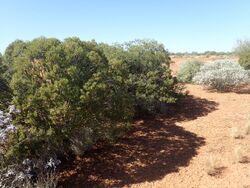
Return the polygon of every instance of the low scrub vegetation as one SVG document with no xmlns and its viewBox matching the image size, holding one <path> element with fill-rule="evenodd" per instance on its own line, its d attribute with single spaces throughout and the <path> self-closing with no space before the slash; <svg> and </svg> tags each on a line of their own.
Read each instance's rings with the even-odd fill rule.
<svg viewBox="0 0 250 188">
<path fill-rule="evenodd" d="M 211 155 L 213 154 L 208 154 L 206 162 L 206 166 L 205 166 L 206 168 L 205 169 L 208 175 L 213 176 L 215 176 L 220 175 L 220 174 L 222 170 L 223 169 L 222 164 L 219 163 L 217 159 L 213 156 Z"/>
<path fill-rule="evenodd" d="M 101 44 L 100 46 L 107 58 L 110 63 L 111 71 L 116 75 L 123 79 L 124 85 L 126 86 L 131 98 L 132 98 L 136 113 L 147 112 L 153 113 L 157 111 L 161 108 L 162 104 L 170 103 L 174 103 L 177 97 L 176 93 L 179 93 L 180 88 L 177 84 L 177 80 L 171 76 L 171 72 L 169 68 L 170 60 L 169 54 L 164 48 L 163 44 L 159 44 L 155 41 L 136 40 L 136 41 L 129 42 L 121 45 L 114 45 L 110 46 L 106 44 Z"/>
<path fill-rule="evenodd" d="M 152 41 L 139 40 L 119 45 L 98 44 L 94 41 L 87 42 L 74 38 L 67 38 L 63 42 L 53 38 L 37 38 L 30 42 L 16 41 L 9 45 L 3 57 L 2 81 L 0 86 L 4 87 L 1 92 L 9 90 L 10 96 L 5 99 L 7 105 L 11 105 L 8 110 L 1 111 L 0 154 L 2 158 L 2 178 L 8 177 L 8 181 L 3 186 L 7 186 L 22 174 L 21 182 L 27 179 L 35 185 L 39 174 L 47 173 L 45 166 L 51 163 L 53 169 L 58 163 L 56 158 L 70 154 L 80 155 L 98 141 L 114 141 L 130 128 L 130 122 L 135 115 L 142 112 L 157 113 L 163 105 L 176 102 L 181 90 L 178 85 L 176 79 L 172 77 L 169 67 L 170 60 L 169 55 L 162 44 Z M 15 167 L 12 176 L 7 177 L 10 165 Z M 23 166 L 22 161 L 29 160 L 29 165 Z M 39 166 L 40 171 L 33 170 Z M 50 159 L 54 161 L 52 165 Z"/>
<path fill-rule="evenodd" d="M 245 126 L 245 135 L 249 135 L 250 133 L 250 121 L 248 121 Z"/>
<path fill-rule="evenodd" d="M 232 127 L 231 130 L 231 137 L 235 139 L 240 139 L 244 138 L 244 135 L 242 131 L 237 127 Z"/>
<path fill-rule="evenodd" d="M 177 77 L 178 79 L 178 81 L 185 83 L 192 83 L 193 79 L 193 78 L 196 74 L 196 73 L 200 71 L 200 69 L 204 64 L 204 62 L 198 61 L 187 61 L 189 62 L 182 63 L 180 66 Z"/>
<path fill-rule="evenodd" d="M 179 57 L 186 56 L 220 56 L 227 55 L 225 56 L 231 55 L 235 55 L 235 52 L 227 51 L 229 52 L 224 52 L 220 51 L 222 52 L 211 51 L 199 52 L 194 51 L 192 52 L 177 52 L 175 53 L 171 52 L 170 55 L 179 56 Z"/>
<path fill-rule="evenodd" d="M 235 155 L 235 158 L 236 162 L 243 163 L 247 163 L 248 162 L 248 158 L 244 151 L 239 147 L 236 147 L 234 151 Z"/>
<path fill-rule="evenodd" d="M 238 42 L 238 45 L 236 49 L 236 52 L 239 56 L 239 64 L 243 67 L 248 70 L 250 69 L 250 40 L 242 40 Z"/>
<path fill-rule="evenodd" d="M 208 63 L 201 67 L 200 72 L 199 72 L 195 75 L 193 79 L 194 83 L 207 86 L 213 89 L 216 89 L 220 91 L 226 91 L 232 88 L 232 87 L 236 87 L 249 82 L 249 72 L 243 69 L 237 62 L 223 61 L 215 61 L 217 62 Z"/>
</svg>

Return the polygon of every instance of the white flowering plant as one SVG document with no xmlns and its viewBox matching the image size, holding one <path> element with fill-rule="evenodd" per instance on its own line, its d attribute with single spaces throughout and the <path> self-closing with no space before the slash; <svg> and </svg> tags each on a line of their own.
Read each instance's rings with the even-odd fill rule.
<svg viewBox="0 0 250 188">
<path fill-rule="evenodd" d="M 39 187 L 38 184 L 43 186 L 50 184 L 49 187 L 56 187 L 57 183 L 57 180 L 55 174 L 56 171 L 61 162 L 60 160 L 59 160 L 55 157 L 50 157 L 49 159 L 44 161 L 40 159 L 36 160 L 26 159 L 20 164 L 15 164 L 7 166 L 9 167 L 1 168 L 0 171 L 0 187 L 3 188 L 30 187 Z"/>
<path fill-rule="evenodd" d="M 216 89 L 220 91 L 226 91 L 234 87 L 240 86 L 240 85 L 244 84 L 249 83 L 249 75 L 248 71 L 244 70 L 237 62 L 225 61 L 214 61 L 216 62 L 207 63 L 203 66 L 201 68 L 199 72 L 194 76 L 193 81 L 194 83 L 207 86 L 213 89 Z"/>
<path fill-rule="evenodd" d="M 6 162 L 5 157 L 5 149 L 8 142 L 9 136 L 12 133 L 17 133 L 17 127 L 13 123 L 14 116 L 21 112 L 14 105 L 10 105 L 6 111 L 0 110 L 0 187 L 3 188 L 26 187 L 36 187 L 40 184 L 44 185 L 49 183 L 52 185 L 49 187 L 56 187 L 57 182 L 56 179 L 55 172 L 58 166 L 60 165 L 61 161 L 57 159 L 56 155 L 51 156 L 47 156 L 47 154 L 43 154 L 46 156 L 40 156 L 40 158 L 31 160 L 32 159 L 25 159 L 22 163 L 18 163 L 18 162 L 14 160 L 10 162 Z"/>
</svg>

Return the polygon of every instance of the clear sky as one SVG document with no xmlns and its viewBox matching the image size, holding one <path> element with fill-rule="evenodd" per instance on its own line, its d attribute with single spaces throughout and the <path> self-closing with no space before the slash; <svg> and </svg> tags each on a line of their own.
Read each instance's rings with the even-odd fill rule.
<svg viewBox="0 0 250 188">
<path fill-rule="evenodd" d="M 250 37 L 250 0 L 87 0 L 0 0 L 0 52 L 4 52 L 8 44 L 16 39 L 29 40 L 41 36 L 58 38 L 62 40 L 67 37 L 73 36 L 77 36 L 84 40 L 89 40 L 94 39 L 98 42 L 108 42 L 108 43 L 129 41 L 138 38 L 143 39 L 145 38 L 154 39 L 164 43 L 167 49 L 172 52 L 189 52 L 196 51 L 200 52 L 208 50 L 221 51 L 231 51 L 236 44 L 236 40 Z"/>
</svg>

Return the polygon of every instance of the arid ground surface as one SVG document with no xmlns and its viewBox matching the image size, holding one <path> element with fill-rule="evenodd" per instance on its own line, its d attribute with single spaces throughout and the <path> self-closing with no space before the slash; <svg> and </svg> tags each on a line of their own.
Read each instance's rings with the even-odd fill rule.
<svg viewBox="0 0 250 188">
<path fill-rule="evenodd" d="M 123 138 L 113 145 L 106 145 L 97 147 L 87 152 L 83 157 L 78 157 L 67 164 L 61 173 L 60 186 L 67 187 L 110 187 L 159 188 L 197 188 L 201 187 L 208 188 L 237 188 L 250 187 L 250 135 L 246 135 L 242 138 L 236 139 L 232 137 L 232 129 L 237 129 L 243 133 L 250 114 L 250 87 L 235 92 L 221 93 L 207 90 L 200 86 L 192 85 L 186 85 L 186 88 L 189 92 L 189 96 L 181 99 L 180 104 L 170 107 L 169 114 L 159 117 L 143 119 L 135 121 L 133 129 Z M 235 152 L 239 148 L 246 158 L 246 162 L 242 163 L 237 162 L 237 155 Z M 216 173 L 212 176 L 207 174 L 211 161 L 216 165 Z"/>
</svg>

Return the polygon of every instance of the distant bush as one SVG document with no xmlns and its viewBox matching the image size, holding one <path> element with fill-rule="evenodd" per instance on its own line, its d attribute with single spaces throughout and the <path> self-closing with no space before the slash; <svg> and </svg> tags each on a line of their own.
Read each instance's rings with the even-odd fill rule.
<svg viewBox="0 0 250 188">
<path fill-rule="evenodd" d="M 235 62 L 223 61 L 218 61 L 216 62 L 210 63 L 206 63 L 196 75 L 194 76 L 193 81 L 198 84 L 199 84 L 211 87 L 209 88 L 214 88 L 221 91 L 225 91 L 231 88 L 232 87 L 238 86 L 245 83 L 249 81 L 249 79 L 248 72 L 243 69 L 239 64 Z"/>
<path fill-rule="evenodd" d="M 236 52 L 239 56 L 239 64 L 246 69 L 250 69 L 250 40 L 247 40 L 243 41 L 239 41 L 238 45 L 236 49 Z"/>
<path fill-rule="evenodd" d="M 203 55 L 208 56 L 213 55 L 217 56 L 226 55 L 232 55 L 236 53 L 234 52 L 229 51 L 227 52 L 220 52 L 212 51 L 198 52 L 195 51 L 191 52 L 182 52 L 184 53 L 179 52 L 175 53 L 171 52 L 170 55 L 174 55 L 179 57 L 184 56 L 199 56 Z"/>
<path fill-rule="evenodd" d="M 177 79 L 181 82 L 186 83 L 191 83 L 193 78 L 197 72 L 199 72 L 201 67 L 204 65 L 204 62 L 198 61 L 189 61 L 181 64 L 177 75 Z"/>
</svg>

